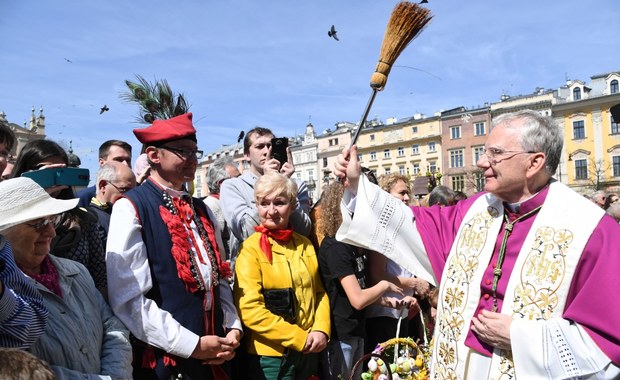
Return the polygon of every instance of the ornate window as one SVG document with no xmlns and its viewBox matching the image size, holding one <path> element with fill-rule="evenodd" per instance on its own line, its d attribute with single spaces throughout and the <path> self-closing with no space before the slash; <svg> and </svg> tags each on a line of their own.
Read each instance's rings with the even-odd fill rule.
<svg viewBox="0 0 620 380">
<path fill-rule="evenodd" d="M 450 127 L 450 135 L 452 140 L 459 139 L 461 138 L 461 127 L 459 126 L 454 126 Z"/>
<path fill-rule="evenodd" d="M 578 120 L 580 121 L 573 121 L 573 139 L 577 140 L 580 139 L 585 139 L 585 125 L 583 120 Z"/>
<path fill-rule="evenodd" d="M 474 124 L 474 132 L 475 136 L 485 135 L 485 123 L 483 122 L 478 122 Z"/>
<path fill-rule="evenodd" d="M 575 179 L 580 180 L 584 180 L 588 178 L 587 161 L 586 159 L 577 159 L 579 160 L 574 160 L 575 164 Z"/>
<path fill-rule="evenodd" d="M 463 157 L 463 149 L 456 149 L 450 151 L 450 167 L 453 168 L 459 168 L 464 166 Z"/>
</svg>

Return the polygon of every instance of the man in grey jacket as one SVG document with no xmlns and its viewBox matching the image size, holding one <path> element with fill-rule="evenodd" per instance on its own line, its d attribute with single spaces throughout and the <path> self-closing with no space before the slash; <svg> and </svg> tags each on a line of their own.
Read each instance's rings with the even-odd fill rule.
<svg viewBox="0 0 620 380">
<path fill-rule="evenodd" d="M 244 155 L 250 166 L 249 170 L 245 170 L 241 176 L 224 181 L 221 186 L 220 201 L 225 218 L 231 232 L 230 243 L 231 264 L 234 272 L 234 264 L 241 242 L 254 233 L 254 227 L 260 225 L 260 220 L 254 198 L 254 185 L 257 179 L 264 174 L 271 171 L 278 172 L 291 178 L 295 171 L 290 149 L 287 147 L 288 161 L 282 165 L 276 158 L 271 158 L 271 139 L 275 136 L 269 129 L 257 127 L 246 133 L 244 140 Z M 309 216 L 310 205 L 307 186 L 304 182 L 297 183 L 299 189 L 297 198 L 298 206 L 289 219 L 295 231 L 307 237 L 311 231 L 311 220 Z"/>
</svg>

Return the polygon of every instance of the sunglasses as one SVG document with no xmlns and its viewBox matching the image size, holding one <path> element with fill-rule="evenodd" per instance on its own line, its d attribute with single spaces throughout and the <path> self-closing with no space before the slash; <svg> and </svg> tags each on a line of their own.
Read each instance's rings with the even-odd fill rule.
<svg viewBox="0 0 620 380">
<path fill-rule="evenodd" d="M 40 232 L 41 232 L 47 228 L 47 226 L 51 224 L 53 228 L 55 228 L 59 226 L 61 220 L 61 216 L 59 215 L 54 215 L 43 219 L 35 223 L 25 223 L 27 226 L 32 227 L 35 231 Z"/>
</svg>

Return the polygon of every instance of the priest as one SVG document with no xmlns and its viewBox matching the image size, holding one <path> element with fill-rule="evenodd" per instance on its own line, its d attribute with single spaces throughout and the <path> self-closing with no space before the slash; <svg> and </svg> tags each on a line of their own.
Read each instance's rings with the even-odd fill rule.
<svg viewBox="0 0 620 380">
<path fill-rule="evenodd" d="M 484 191 L 450 207 L 407 207 L 367 181 L 361 174 L 356 147 L 343 151 L 336 163 L 335 174 L 344 179 L 348 189 L 343 199 L 343 223 L 337 234 L 339 240 L 381 252 L 416 275 L 440 286 L 438 310 L 434 339 L 431 379 L 614 379 L 620 377 L 620 302 L 615 294 L 620 285 L 618 250 L 620 243 L 620 226 L 597 206 L 552 178 L 558 166 L 563 144 L 562 132 L 551 118 L 526 110 L 502 115 L 493 120 L 493 126 L 477 164 L 486 179 Z"/>
</svg>

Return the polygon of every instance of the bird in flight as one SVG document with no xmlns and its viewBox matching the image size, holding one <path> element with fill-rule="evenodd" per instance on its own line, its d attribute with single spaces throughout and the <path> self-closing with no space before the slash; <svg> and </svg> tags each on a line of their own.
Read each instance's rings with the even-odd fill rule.
<svg viewBox="0 0 620 380">
<path fill-rule="evenodd" d="M 328 31 L 328 35 L 329 37 L 333 37 L 336 41 L 340 41 L 339 40 L 337 36 L 337 32 L 334 25 L 332 25 L 330 30 Z"/>
<path fill-rule="evenodd" d="M 72 63 L 72 61 L 66 58 L 64 58 L 65 61 L 69 63 Z"/>
<path fill-rule="evenodd" d="M 421 0 L 419 4 L 427 4 L 428 2 L 428 0 Z"/>
<path fill-rule="evenodd" d="M 105 106 L 101 107 L 100 112 L 100 114 L 102 114 L 107 111 L 109 111 L 109 107 L 108 109 L 107 105 L 103 105 Z"/>
</svg>

